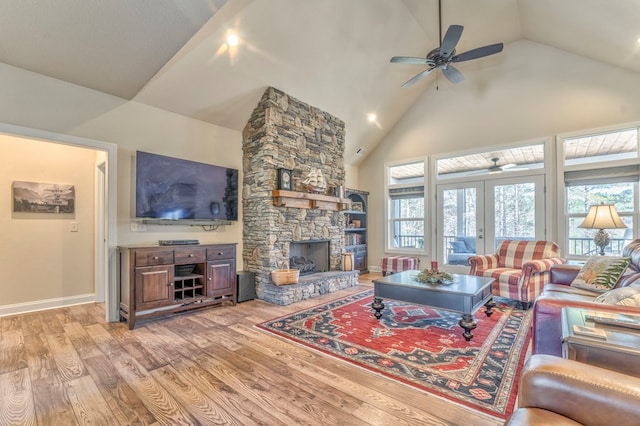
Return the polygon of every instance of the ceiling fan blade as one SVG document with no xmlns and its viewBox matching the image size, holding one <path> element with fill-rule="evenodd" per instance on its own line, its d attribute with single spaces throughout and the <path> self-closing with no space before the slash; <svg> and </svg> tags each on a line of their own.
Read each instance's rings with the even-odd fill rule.
<svg viewBox="0 0 640 426">
<path fill-rule="evenodd" d="M 393 56 L 390 61 L 392 63 L 400 63 L 417 64 L 433 66 L 435 63 L 433 60 L 425 58 L 415 57 L 397 56 Z"/>
<path fill-rule="evenodd" d="M 446 78 L 451 82 L 455 84 L 455 83 L 459 83 L 463 81 L 464 77 L 456 68 L 449 64 L 448 66 L 442 69 L 442 71 Z"/>
<path fill-rule="evenodd" d="M 466 61 L 491 55 L 501 52 L 503 49 L 503 43 L 499 43 L 490 45 L 470 50 L 462 53 L 458 55 L 453 56 L 451 60 L 453 62 L 459 62 Z"/>
<path fill-rule="evenodd" d="M 461 36 L 464 27 L 460 25 L 451 25 L 448 29 L 442 41 L 440 48 L 440 55 L 446 58 L 450 57 L 453 53 L 458 42 Z"/>
<path fill-rule="evenodd" d="M 425 77 L 435 69 L 436 68 L 428 68 L 415 76 L 406 82 L 401 86 L 403 88 L 411 85 L 415 83 Z"/>
</svg>

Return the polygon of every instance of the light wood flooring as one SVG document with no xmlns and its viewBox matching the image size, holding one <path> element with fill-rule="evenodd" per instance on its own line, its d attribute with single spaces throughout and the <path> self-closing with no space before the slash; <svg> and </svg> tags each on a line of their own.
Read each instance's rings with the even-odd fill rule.
<svg viewBox="0 0 640 426">
<path fill-rule="evenodd" d="M 139 322 L 131 332 L 124 323 L 106 323 L 102 304 L 89 304 L 0 318 L 0 424 L 57 425 L 174 425 L 178 424 L 293 425 L 494 425 L 502 423 L 486 415 L 470 410 L 258 330 L 254 324 L 371 287 L 371 275 L 363 275 L 360 286 L 283 307 L 256 300 Z"/>
</svg>

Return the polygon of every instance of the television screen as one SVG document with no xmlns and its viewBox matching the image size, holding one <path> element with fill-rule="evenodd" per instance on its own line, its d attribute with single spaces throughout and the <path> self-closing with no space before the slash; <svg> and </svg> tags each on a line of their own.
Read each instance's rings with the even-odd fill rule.
<svg viewBox="0 0 640 426">
<path fill-rule="evenodd" d="M 136 156 L 136 218 L 211 220 L 238 220 L 238 170 L 229 168 L 137 151 Z"/>
</svg>

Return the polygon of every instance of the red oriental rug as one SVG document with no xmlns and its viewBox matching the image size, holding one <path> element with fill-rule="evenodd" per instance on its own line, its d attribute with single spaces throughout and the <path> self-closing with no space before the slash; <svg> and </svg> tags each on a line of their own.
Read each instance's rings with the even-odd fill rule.
<svg viewBox="0 0 640 426">
<path fill-rule="evenodd" d="M 381 320 L 376 320 L 371 308 L 373 289 L 259 324 L 257 327 L 427 392 L 497 417 L 503 420 L 513 411 L 519 376 L 529 340 L 530 312 L 517 309 L 515 303 L 507 299 L 494 298 L 497 304 L 491 317 L 486 317 L 483 307 L 474 315 L 478 322 L 473 339 L 467 343 L 462 335 L 463 330 L 458 324 L 462 314 L 454 312 L 384 299 L 385 306 Z"/>
</svg>

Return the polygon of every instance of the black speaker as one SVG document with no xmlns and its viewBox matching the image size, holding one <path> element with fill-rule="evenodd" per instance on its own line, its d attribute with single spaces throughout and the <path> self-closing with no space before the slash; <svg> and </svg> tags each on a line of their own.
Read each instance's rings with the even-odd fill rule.
<svg viewBox="0 0 640 426">
<path fill-rule="evenodd" d="M 255 288 L 255 274 L 252 272 L 245 271 L 237 272 L 237 302 L 241 302 L 255 299 L 256 295 Z"/>
</svg>

